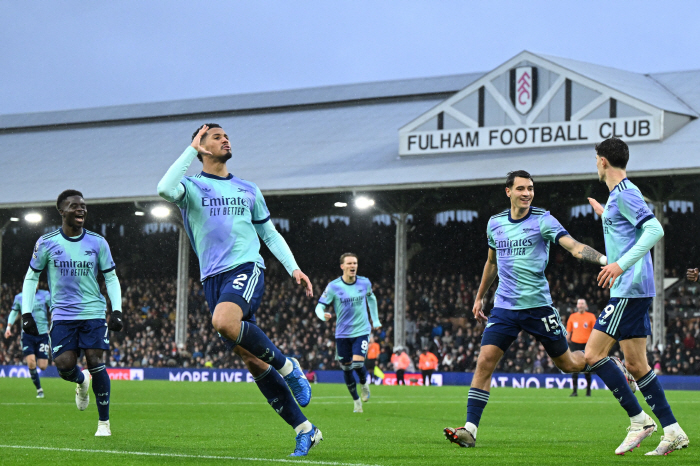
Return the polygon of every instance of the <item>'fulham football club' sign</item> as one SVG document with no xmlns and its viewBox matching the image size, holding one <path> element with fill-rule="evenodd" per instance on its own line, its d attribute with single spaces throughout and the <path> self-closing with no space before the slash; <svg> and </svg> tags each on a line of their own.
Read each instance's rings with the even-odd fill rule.
<svg viewBox="0 0 700 466">
<path fill-rule="evenodd" d="M 527 67 L 521 67 L 511 70 L 511 90 L 510 94 L 511 100 L 517 111 L 521 114 L 525 115 L 531 110 L 535 102 L 537 95 L 537 68 L 529 66 Z"/>
<path fill-rule="evenodd" d="M 658 141 L 665 137 L 665 110 L 625 91 L 619 80 L 608 83 L 586 76 L 580 69 L 574 70 L 528 52 L 522 52 L 408 123 L 399 130 L 399 155 L 403 156 L 519 149 L 548 148 L 579 145 L 592 145 L 610 137 L 621 138 L 628 142 Z M 660 101 L 667 97 L 659 86 L 651 85 L 644 92 L 658 92 Z M 678 122 L 669 131 L 681 126 Z M 678 114 L 673 121 L 680 121 Z"/>
</svg>

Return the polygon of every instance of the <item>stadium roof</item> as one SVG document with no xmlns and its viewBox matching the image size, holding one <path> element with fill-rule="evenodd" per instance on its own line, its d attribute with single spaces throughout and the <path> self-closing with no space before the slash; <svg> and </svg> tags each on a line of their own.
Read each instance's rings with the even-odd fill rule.
<svg viewBox="0 0 700 466">
<path fill-rule="evenodd" d="M 239 95 L 45 113 L 0 115 L 0 155 L 6 176 L 0 191 L 0 207 L 52 204 L 60 190 L 71 188 L 82 190 L 91 203 L 157 199 L 156 186 L 162 175 L 189 143 L 192 132 L 203 122 L 216 121 L 228 131 L 235 154 L 228 167 L 238 177 L 255 181 L 266 194 L 293 194 L 459 186 L 498 183 L 509 169 L 526 169 L 540 180 L 586 179 L 595 177 L 592 145 L 458 153 L 411 157 L 399 157 L 399 129 L 489 74 L 472 74 Z M 647 176 L 700 173 L 700 122 L 697 118 L 700 107 L 700 70 L 643 75 L 560 58 L 523 53 L 506 63 L 520 58 L 548 62 L 661 111 L 672 128 L 659 140 L 631 144 L 630 174 Z M 195 160 L 189 173 L 196 173 L 202 166 Z"/>
</svg>

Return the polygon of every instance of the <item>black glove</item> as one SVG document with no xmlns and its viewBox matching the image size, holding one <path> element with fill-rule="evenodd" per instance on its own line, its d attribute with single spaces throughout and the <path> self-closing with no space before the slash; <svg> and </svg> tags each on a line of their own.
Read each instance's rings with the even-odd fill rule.
<svg viewBox="0 0 700 466">
<path fill-rule="evenodd" d="M 22 328 L 24 332 L 30 335 L 35 336 L 39 336 L 38 328 L 34 319 L 31 313 L 22 314 Z"/>
<path fill-rule="evenodd" d="M 111 315 L 108 327 L 111 330 L 117 332 L 121 331 L 123 328 L 122 311 L 113 311 Z"/>
</svg>

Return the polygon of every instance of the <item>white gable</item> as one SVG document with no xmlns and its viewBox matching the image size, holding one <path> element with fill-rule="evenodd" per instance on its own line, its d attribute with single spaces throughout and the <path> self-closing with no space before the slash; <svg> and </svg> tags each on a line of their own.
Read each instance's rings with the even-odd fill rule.
<svg viewBox="0 0 700 466">
<path fill-rule="evenodd" d="M 579 62 L 573 62 L 578 72 L 559 64 L 551 57 L 546 58 L 524 51 L 400 129 L 399 154 L 403 156 L 428 154 L 470 152 L 593 144 L 613 136 L 622 138 L 628 142 L 661 140 L 697 116 L 695 112 L 650 77 L 621 71 L 628 79 L 613 79 L 616 70 L 592 65 L 590 77 L 580 73 L 587 68 Z M 620 89 L 626 81 L 634 88 L 629 92 Z M 668 125 L 664 124 L 667 117 L 674 122 Z M 632 95 L 641 95 L 649 98 L 643 100 Z M 606 84 L 606 80 L 612 82 L 615 87 Z"/>
</svg>

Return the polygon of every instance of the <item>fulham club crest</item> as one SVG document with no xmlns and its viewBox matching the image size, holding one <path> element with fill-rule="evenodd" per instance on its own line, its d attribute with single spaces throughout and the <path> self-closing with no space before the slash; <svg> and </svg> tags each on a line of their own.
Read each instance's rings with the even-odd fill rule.
<svg viewBox="0 0 700 466">
<path fill-rule="evenodd" d="M 537 97 L 537 68 L 529 66 L 515 68 L 510 70 L 510 98 L 516 110 L 523 115 L 528 113 L 532 109 Z"/>
</svg>

